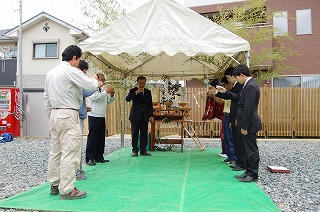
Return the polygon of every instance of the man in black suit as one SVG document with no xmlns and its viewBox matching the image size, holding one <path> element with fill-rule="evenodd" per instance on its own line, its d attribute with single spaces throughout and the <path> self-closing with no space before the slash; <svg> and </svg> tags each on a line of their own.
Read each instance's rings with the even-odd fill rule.
<svg viewBox="0 0 320 212">
<path fill-rule="evenodd" d="M 229 166 L 231 167 L 233 171 L 240 171 L 244 170 L 245 166 L 245 153 L 244 149 L 243 142 L 241 142 L 239 137 L 242 135 L 237 131 L 237 128 L 235 124 L 237 118 L 238 96 L 238 95 L 241 91 L 243 87 L 243 85 L 239 83 L 238 84 L 234 75 L 234 67 L 228 67 L 224 73 L 229 82 L 229 83 L 233 85 L 232 89 L 229 91 L 224 88 L 219 88 L 219 93 L 216 94 L 216 96 L 225 99 L 230 99 L 231 101 L 230 112 L 230 122 L 235 151 L 236 157 L 236 163 L 237 164 Z"/>
<path fill-rule="evenodd" d="M 140 133 L 140 155 L 151 156 L 151 154 L 147 152 L 146 147 L 147 146 L 148 122 L 154 122 L 153 113 L 152 96 L 150 90 L 145 88 L 146 82 L 146 77 L 140 75 L 137 79 L 137 87 L 130 89 L 129 93 L 126 97 L 126 101 L 128 102 L 132 101 L 133 102 L 130 113 L 129 119 L 131 122 L 132 146 L 132 157 L 137 157 L 139 152 L 138 141 L 139 131 Z"/>
<path fill-rule="evenodd" d="M 241 182 L 252 182 L 258 180 L 258 171 L 260 158 L 257 143 L 257 137 L 256 133 L 262 129 L 262 125 L 258 113 L 258 107 L 260 96 L 260 92 L 259 87 L 255 80 L 251 77 L 249 68 L 245 64 L 241 64 L 235 68 L 234 72 L 237 82 L 244 85 L 242 90 L 239 95 L 238 99 L 237 120 L 236 122 L 238 130 L 241 134 L 241 138 L 244 145 L 246 160 L 246 170 L 243 174 L 239 176 L 234 176 Z"/>
</svg>

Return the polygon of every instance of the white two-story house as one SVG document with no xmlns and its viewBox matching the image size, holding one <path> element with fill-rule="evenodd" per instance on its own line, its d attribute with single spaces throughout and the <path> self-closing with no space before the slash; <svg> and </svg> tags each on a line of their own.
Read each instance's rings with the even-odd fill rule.
<svg viewBox="0 0 320 212">
<path fill-rule="evenodd" d="M 72 44 L 77 44 L 89 37 L 86 33 L 78 28 L 67 23 L 45 12 L 41 13 L 22 23 L 22 68 L 24 101 L 23 108 L 24 112 L 23 119 L 23 136 L 31 137 L 29 136 L 45 137 L 49 136 L 48 125 L 48 118 L 45 111 L 43 97 L 45 76 L 48 71 L 60 63 L 62 59 L 61 54 L 66 47 Z M 16 77 L 17 69 L 17 58 L 18 54 L 17 50 L 19 35 L 19 26 L 5 30 L 0 30 L 0 58 L 1 62 L 0 79 L 0 87 L 17 87 Z"/>
</svg>

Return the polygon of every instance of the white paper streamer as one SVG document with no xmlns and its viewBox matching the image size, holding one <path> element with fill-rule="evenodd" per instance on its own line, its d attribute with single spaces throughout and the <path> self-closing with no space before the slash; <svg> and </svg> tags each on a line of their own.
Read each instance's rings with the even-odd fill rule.
<svg viewBox="0 0 320 212">
<path fill-rule="evenodd" d="M 196 97 L 194 93 L 192 93 L 193 97 L 195 100 L 197 106 L 200 107 L 200 106 Z"/>
</svg>

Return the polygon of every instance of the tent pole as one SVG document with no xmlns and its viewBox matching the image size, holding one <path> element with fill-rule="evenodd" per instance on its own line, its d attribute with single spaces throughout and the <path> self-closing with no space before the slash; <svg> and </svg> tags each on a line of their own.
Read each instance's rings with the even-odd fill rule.
<svg viewBox="0 0 320 212">
<path fill-rule="evenodd" d="M 124 133 L 125 127 L 125 109 L 126 103 L 125 99 L 126 91 L 127 90 L 123 89 L 123 104 L 122 115 L 121 130 L 121 147 L 124 147 L 124 135 L 125 131 Z"/>
<path fill-rule="evenodd" d="M 248 50 L 246 53 L 246 62 L 248 67 L 250 68 L 250 53 Z"/>
</svg>

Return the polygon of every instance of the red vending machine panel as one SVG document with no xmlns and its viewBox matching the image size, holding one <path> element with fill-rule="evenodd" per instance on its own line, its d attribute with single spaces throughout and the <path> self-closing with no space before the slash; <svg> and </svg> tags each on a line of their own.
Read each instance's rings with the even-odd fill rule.
<svg viewBox="0 0 320 212">
<path fill-rule="evenodd" d="M 2 132 L 7 132 L 12 133 L 15 137 L 19 137 L 20 135 L 20 94 L 19 89 L 15 88 L 0 88 L 0 134 L 4 133 Z"/>
</svg>

